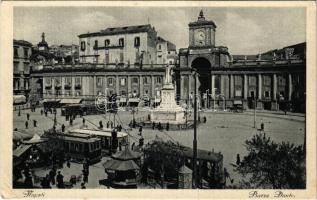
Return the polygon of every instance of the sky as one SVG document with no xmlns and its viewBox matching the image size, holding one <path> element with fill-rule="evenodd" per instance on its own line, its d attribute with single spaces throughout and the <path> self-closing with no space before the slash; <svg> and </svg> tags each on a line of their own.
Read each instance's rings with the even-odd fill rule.
<svg viewBox="0 0 317 200">
<path fill-rule="evenodd" d="M 176 45 L 177 49 L 188 47 L 188 23 L 196 21 L 200 11 L 202 8 L 206 19 L 214 21 L 217 26 L 216 33 L 216 46 L 228 46 L 230 54 L 257 54 L 271 50 L 306 41 L 306 13 L 305 8 L 256 8 L 202 7 L 143 7 L 141 8 L 123 7 L 16 7 L 14 9 L 14 39 L 21 39 L 29 41 L 33 44 L 37 44 L 41 39 L 41 33 L 45 31 L 46 39 L 49 45 L 58 44 L 79 44 L 78 35 L 83 33 L 92 32 L 96 32 L 109 27 L 113 27 L 146 24 L 150 23 L 156 30 L 160 36 L 170 41 Z"/>
</svg>

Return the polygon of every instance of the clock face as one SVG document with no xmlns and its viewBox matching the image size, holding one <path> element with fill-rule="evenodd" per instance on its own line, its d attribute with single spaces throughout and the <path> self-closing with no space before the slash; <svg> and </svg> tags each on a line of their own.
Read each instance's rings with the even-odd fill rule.
<svg viewBox="0 0 317 200">
<path fill-rule="evenodd" d="M 200 46 L 205 45 L 205 32 L 200 30 L 201 31 L 197 31 L 195 35 L 195 44 Z"/>
</svg>

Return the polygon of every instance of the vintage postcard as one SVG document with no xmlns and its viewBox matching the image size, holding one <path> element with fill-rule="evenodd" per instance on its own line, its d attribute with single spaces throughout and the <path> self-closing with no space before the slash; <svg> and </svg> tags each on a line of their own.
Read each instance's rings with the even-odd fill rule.
<svg viewBox="0 0 317 200">
<path fill-rule="evenodd" d="M 1 194 L 3 198 L 113 198 L 226 199 L 316 199 L 316 2 L 263 2 L 151 1 L 104 1 L 97 2 L 30 1 L 26 2 L 1 2 L 1 80 L 0 84 L 1 126 Z"/>
</svg>

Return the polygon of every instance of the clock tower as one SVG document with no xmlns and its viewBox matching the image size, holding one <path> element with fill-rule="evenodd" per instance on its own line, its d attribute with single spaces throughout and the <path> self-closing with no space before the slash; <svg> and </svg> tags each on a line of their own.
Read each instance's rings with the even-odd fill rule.
<svg viewBox="0 0 317 200">
<path fill-rule="evenodd" d="M 206 20 L 204 16 L 203 11 L 201 10 L 197 20 L 198 21 L 189 23 L 189 46 L 190 48 L 195 47 L 199 48 L 202 47 L 214 47 L 215 45 L 215 36 L 216 26 L 214 22 Z"/>
</svg>

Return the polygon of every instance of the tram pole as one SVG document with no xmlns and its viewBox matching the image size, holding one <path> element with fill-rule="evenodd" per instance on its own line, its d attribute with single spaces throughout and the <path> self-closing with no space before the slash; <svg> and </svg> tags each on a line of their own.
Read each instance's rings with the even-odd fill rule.
<svg viewBox="0 0 317 200">
<path fill-rule="evenodd" d="M 195 70 L 194 75 L 194 132 L 193 149 L 193 180 L 192 188 L 195 189 L 197 188 L 197 90 L 197 74 Z"/>
</svg>

